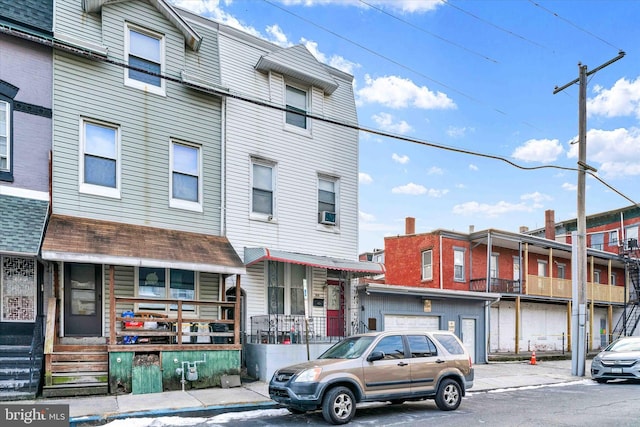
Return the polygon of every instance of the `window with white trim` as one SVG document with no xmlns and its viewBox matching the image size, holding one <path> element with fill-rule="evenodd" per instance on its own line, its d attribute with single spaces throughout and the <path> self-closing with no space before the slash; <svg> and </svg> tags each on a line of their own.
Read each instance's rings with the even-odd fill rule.
<svg viewBox="0 0 640 427">
<path fill-rule="evenodd" d="M 619 245 L 618 229 L 617 231 L 617 229 L 615 230 L 610 231 L 609 236 L 609 246 L 615 246 Z"/>
<path fill-rule="evenodd" d="M 422 266 L 421 271 L 422 269 L 422 280 L 432 280 L 433 276 L 432 254 L 432 250 L 423 251 L 421 256 L 422 260 L 421 264 Z"/>
<path fill-rule="evenodd" d="M 273 219 L 275 208 L 275 164 L 257 159 L 252 159 L 252 175 L 251 173 L 252 189 L 251 212 L 256 215 L 263 216 L 268 219 Z"/>
<path fill-rule="evenodd" d="M 566 265 L 564 264 L 557 264 L 557 277 L 560 279 L 565 279 L 566 277 Z"/>
<path fill-rule="evenodd" d="M 0 179 L 6 179 L 10 177 L 12 168 L 11 161 L 11 151 L 12 145 L 11 132 L 12 104 L 0 94 Z"/>
<path fill-rule="evenodd" d="M 614 272 L 612 272 L 610 278 L 610 285 L 614 286 L 616 285 L 617 277 L 616 273 Z"/>
<path fill-rule="evenodd" d="M 601 279 L 601 274 L 600 270 L 594 270 L 593 275 L 593 282 L 597 284 L 599 284 Z"/>
<path fill-rule="evenodd" d="M 127 63 L 130 67 L 125 68 L 125 84 L 129 86 L 163 95 L 165 94 L 165 80 L 159 76 L 164 73 L 164 60 L 165 62 L 164 47 L 165 41 L 164 36 L 149 30 L 129 24 L 125 24 L 126 44 L 126 59 Z"/>
<path fill-rule="evenodd" d="M 464 268 L 465 270 L 465 251 L 462 249 L 454 249 L 454 281 L 464 281 L 465 279 Z"/>
<path fill-rule="evenodd" d="M 177 269 L 148 267 L 138 267 L 137 296 L 142 298 L 157 299 L 172 299 L 184 301 L 195 300 L 197 288 L 197 275 L 194 271 Z M 168 313 L 175 313 L 178 309 L 178 304 L 166 304 L 162 303 L 140 302 L 137 308 L 140 310 L 150 310 Z M 196 309 L 194 304 L 182 304 L 182 308 L 183 312 L 194 313 Z"/>
<path fill-rule="evenodd" d="M 201 150 L 199 146 L 182 142 L 172 141 L 171 145 L 170 162 L 171 166 L 170 189 L 170 206 L 179 208 L 202 211 L 202 167 Z"/>
<path fill-rule="evenodd" d="M 304 315 L 305 311 L 304 284 L 307 279 L 307 267 L 304 265 L 269 261 L 267 264 L 267 274 L 268 314 Z"/>
<path fill-rule="evenodd" d="M 305 115 L 308 109 L 308 93 L 304 90 L 290 85 L 286 85 L 286 101 L 285 124 L 293 126 L 303 129 L 307 129 L 307 119 Z"/>
<path fill-rule="evenodd" d="M 604 233 L 595 233 L 590 236 L 591 238 L 591 243 L 590 247 L 594 249 L 603 250 L 604 248 Z"/>
<path fill-rule="evenodd" d="M 120 198 L 120 128 L 114 125 L 82 118 L 80 131 L 81 135 L 80 184 L 80 191 L 88 193 L 110 197 Z"/>
<path fill-rule="evenodd" d="M 324 177 L 318 176 L 318 221 L 319 223 L 332 226 L 337 225 L 338 221 L 337 214 L 337 204 L 338 180 L 335 178 Z"/>
</svg>

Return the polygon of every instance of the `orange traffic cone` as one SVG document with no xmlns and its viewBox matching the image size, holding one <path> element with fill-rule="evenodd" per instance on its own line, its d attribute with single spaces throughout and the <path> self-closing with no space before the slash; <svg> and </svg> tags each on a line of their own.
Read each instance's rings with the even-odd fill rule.
<svg viewBox="0 0 640 427">
<path fill-rule="evenodd" d="M 537 364 L 536 357 L 535 349 L 532 353 L 530 360 L 530 364 L 532 365 L 536 365 Z"/>
</svg>

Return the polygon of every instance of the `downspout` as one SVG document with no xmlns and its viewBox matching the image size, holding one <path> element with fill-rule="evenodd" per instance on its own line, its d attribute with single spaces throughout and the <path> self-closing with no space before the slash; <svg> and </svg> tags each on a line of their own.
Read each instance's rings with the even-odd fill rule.
<svg viewBox="0 0 640 427">
<path fill-rule="evenodd" d="M 486 282 L 486 292 L 489 292 L 491 279 L 491 252 L 492 244 L 491 233 L 492 232 L 488 231 L 487 238 L 487 261 Z"/>
<path fill-rule="evenodd" d="M 440 289 L 444 289 L 443 286 L 443 273 L 442 252 L 442 248 L 443 250 L 442 243 L 442 233 L 440 233 L 439 236 L 439 255 L 438 260 L 439 258 L 439 264 L 440 276 L 439 281 Z"/>
<path fill-rule="evenodd" d="M 226 172 L 226 151 L 227 147 L 226 140 L 226 97 L 222 97 L 221 104 L 221 176 L 221 199 L 220 224 L 221 236 L 226 236 L 226 180 L 227 175 Z"/>
</svg>

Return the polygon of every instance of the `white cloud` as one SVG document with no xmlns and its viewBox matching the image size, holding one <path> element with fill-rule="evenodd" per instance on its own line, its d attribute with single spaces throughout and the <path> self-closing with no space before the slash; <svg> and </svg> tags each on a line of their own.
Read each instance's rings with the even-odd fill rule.
<svg viewBox="0 0 640 427">
<path fill-rule="evenodd" d="M 204 0 L 200 1 L 188 0 L 170 0 L 172 4 L 195 13 L 215 20 L 229 26 L 243 31 L 260 38 L 268 39 L 268 37 L 263 36 L 259 31 L 252 27 L 244 24 L 235 17 L 229 14 L 220 8 L 221 0 Z M 231 0 L 226 0 L 222 2 L 226 5 L 230 4 Z"/>
<path fill-rule="evenodd" d="M 443 0 L 368 0 L 367 3 L 378 7 L 391 9 L 407 13 L 419 13 L 428 12 L 434 10 L 445 2 Z M 280 0 L 284 5 L 303 5 L 309 7 L 332 4 L 344 6 L 352 6 L 364 8 L 369 6 L 358 0 Z"/>
<path fill-rule="evenodd" d="M 377 103 L 395 109 L 410 107 L 425 109 L 455 109 L 456 105 L 447 95 L 441 92 L 434 92 L 430 90 L 425 86 L 419 87 L 409 79 L 405 79 L 395 76 L 387 76 L 374 79 L 365 74 L 365 87 L 357 91 L 359 103 Z"/>
<path fill-rule="evenodd" d="M 619 128 L 612 130 L 603 130 L 595 129 L 589 130 L 587 134 L 588 148 L 588 163 L 598 169 L 598 173 L 603 176 L 609 178 L 640 175 L 640 128 Z M 578 158 L 578 144 L 573 144 L 568 153 L 569 158 Z"/>
<path fill-rule="evenodd" d="M 459 138 L 464 137 L 467 133 L 468 132 L 474 132 L 475 128 L 449 126 L 449 127 L 446 132 L 448 136 L 455 138 Z"/>
<path fill-rule="evenodd" d="M 427 172 L 428 175 L 443 175 L 444 172 L 442 168 L 434 166 L 430 168 L 429 169 Z"/>
<path fill-rule="evenodd" d="M 575 191 L 577 190 L 577 186 L 576 184 L 566 183 L 566 182 L 562 184 L 562 188 L 565 190 L 570 191 Z"/>
<path fill-rule="evenodd" d="M 397 194 L 418 195 L 422 195 L 426 194 L 427 196 L 435 198 L 439 198 L 447 194 L 450 191 L 447 189 L 429 189 L 419 184 L 411 183 L 401 186 L 395 187 L 392 189 L 392 193 Z"/>
<path fill-rule="evenodd" d="M 534 162 L 547 163 L 555 161 L 563 152 L 564 150 L 557 139 L 550 140 L 548 139 L 532 139 L 527 141 L 522 145 L 516 148 L 512 155 L 515 158 L 527 162 Z"/>
<path fill-rule="evenodd" d="M 640 119 L 640 76 L 633 81 L 623 78 L 617 81 L 610 89 L 606 89 L 599 85 L 594 88 L 595 97 L 587 100 L 587 111 L 589 115 L 600 115 L 606 117 L 635 116 Z"/>
<path fill-rule="evenodd" d="M 527 193 L 520 196 L 520 199 L 526 201 L 532 201 L 536 204 L 540 204 L 545 201 L 549 201 L 552 200 L 552 197 L 548 195 L 539 192 L 536 192 L 532 193 Z"/>
<path fill-rule="evenodd" d="M 409 158 L 407 155 L 403 155 L 401 156 L 395 153 L 392 154 L 392 159 L 396 162 L 401 164 L 405 164 L 408 163 L 410 159 Z"/>
<path fill-rule="evenodd" d="M 533 211 L 533 207 L 523 203 L 514 204 L 502 201 L 492 205 L 473 201 L 460 204 L 454 206 L 452 212 L 455 214 L 468 216 L 481 215 L 488 217 L 495 217 L 506 214 L 517 212 L 529 212 Z"/>
<path fill-rule="evenodd" d="M 273 41 L 276 44 L 283 47 L 288 47 L 292 45 L 292 43 L 288 41 L 288 39 L 286 35 L 277 23 L 266 27 L 266 31 L 269 36 L 269 40 Z"/>
<path fill-rule="evenodd" d="M 360 172 L 359 175 L 359 183 L 362 184 L 371 184 L 373 181 L 372 177 L 370 175 L 366 173 Z"/>
<path fill-rule="evenodd" d="M 399 122 L 394 122 L 394 117 L 390 114 L 384 113 L 385 112 L 373 115 L 372 118 L 376 123 L 379 128 L 386 131 L 401 134 L 405 134 L 409 132 L 413 129 L 406 121 L 402 120 Z"/>
<path fill-rule="evenodd" d="M 371 214 L 366 213 L 361 211 L 359 211 L 359 217 L 360 221 L 368 223 L 371 223 L 375 221 L 375 216 Z"/>
<path fill-rule="evenodd" d="M 327 59 L 327 56 L 318 49 L 318 43 L 301 37 L 301 42 L 314 56 L 317 60 L 321 62 L 329 65 L 340 70 L 353 75 L 355 69 L 360 67 L 360 64 L 355 63 L 348 60 L 341 56 L 337 55 L 333 55 Z"/>
<path fill-rule="evenodd" d="M 469 164 L 468 169 L 474 171 L 478 171 L 479 169 L 479 167 L 474 164 Z"/>
</svg>

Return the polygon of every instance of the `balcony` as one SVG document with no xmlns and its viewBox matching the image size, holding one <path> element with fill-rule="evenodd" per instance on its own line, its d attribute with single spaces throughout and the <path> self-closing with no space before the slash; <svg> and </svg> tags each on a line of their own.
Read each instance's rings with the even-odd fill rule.
<svg viewBox="0 0 640 427">
<path fill-rule="evenodd" d="M 490 278 L 490 282 L 487 290 L 487 278 L 482 278 L 480 279 L 474 279 L 470 280 L 470 290 L 480 292 L 491 292 L 500 293 L 521 294 L 521 286 L 519 280 L 512 280 L 497 278 Z"/>
<path fill-rule="evenodd" d="M 340 318 L 329 318 L 318 316 L 310 317 L 306 320 L 304 315 L 289 315 L 280 314 L 276 315 L 260 315 L 251 317 L 251 334 L 249 342 L 257 344 L 286 344 L 329 343 L 336 342 L 345 337 L 344 320 Z"/>
<path fill-rule="evenodd" d="M 572 299 L 572 280 L 553 278 L 531 275 L 526 276 L 526 277 L 526 285 L 523 290 L 519 281 L 495 278 L 490 278 L 489 289 L 487 289 L 487 279 L 472 279 L 470 282 L 470 290 L 480 292 L 493 292 L 507 294 L 532 295 L 554 298 Z M 591 301 L 614 303 L 625 303 L 624 287 L 620 286 L 615 286 L 593 283 L 587 283 L 587 299 Z"/>
</svg>

